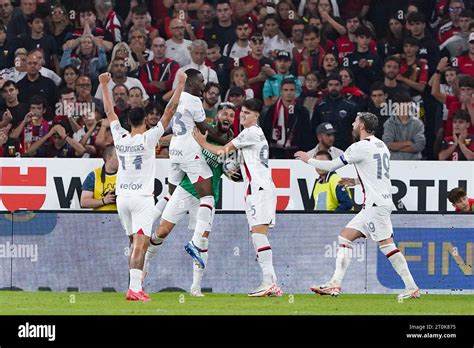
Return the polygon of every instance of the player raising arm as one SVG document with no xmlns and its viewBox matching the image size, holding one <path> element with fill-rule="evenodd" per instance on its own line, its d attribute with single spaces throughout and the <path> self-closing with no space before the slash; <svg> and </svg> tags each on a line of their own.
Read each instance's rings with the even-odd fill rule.
<svg viewBox="0 0 474 348">
<path fill-rule="evenodd" d="M 259 116 L 262 108 L 261 103 L 256 99 L 248 99 L 243 103 L 240 115 L 240 122 L 244 129 L 239 135 L 230 142 L 223 146 L 211 144 L 206 141 L 207 131 L 204 135 L 196 128 L 193 133 L 194 137 L 200 146 L 216 155 L 223 156 L 237 149 L 239 150 L 240 162 L 240 167 L 247 189 L 245 197 L 246 205 L 246 213 L 259 264 L 263 274 L 263 281 L 259 287 L 248 294 L 253 297 L 270 296 L 281 296 L 282 292 L 276 283 L 276 275 L 273 267 L 272 250 L 267 236 L 269 228 L 274 226 L 276 213 L 276 191 L 268 164 L 269 150 L 268 143 L 262 130 L 258 125 Z"/>
<path fill-rule="evenodd" d="M 138 300 L 146 302 L 150 298 L 142 289 L 142 278 L 144 259 L 152 230 L 154 203 L 155 153 L 155 148 L 175 112 L 187 78 L 186 74 L 177 74 L 179 84 L 166 108 L 163 117 L 156 126 L 146 131 L 146 114 L 143 108 L 131 108 L 129 118 L 131 126 L 131 133 L 122 128 L 113 109 L 112 100 L 107 85 L 111 78 L 109 73 L 104 73 L 99 76 L 107 117 L 109 121 L 119 162 L 116 186 L 116 202 L 118 214 L 122 225 L 130 239 L 131 247 L 129 266 L 130 283 L 126 298 L 134 301 Z"/>
<path fill-rule="evenodd" d="M 338 239 L 339 248 L 336 259 L 336 267 L 333 277 L 325 284 L 310 287 L 312 291 L 319 294 L 336 296 L 340 294 L 342 280 L 351 261 L 352 255 L 353 241 L 361 237 L 370 237 L 379 244 L 379 248 L 388 259 L 405 284 L 405 290 L 397 297 L 402 298 L 416 298 L 420 296 L 420 292 L 409 270 L 406 259 L 396 246 L 393 239 L 393 229 L 390 217 L 393 206 L 391 191 L 390 170 L 390 153 L 384 142 L 372 135 L 377 128 L 378 118 L 369 112 L 358 113 L 353 125 L 353 132 L 357 142 L 351 145 L 342 156 L 331 161 L 324 161 L 313 159 L 305 152 L 296 152 L 295 157 L 321 170 L 330 171 L 336 170 L 348 164 L 354 164 L 358 177 L 357 179 L 345 178 L 341 179 L 340 184 L 351 186 L 361 184 L 364 197 L 362 209 L 348 224 L 342 231 Z"/>
</svg>

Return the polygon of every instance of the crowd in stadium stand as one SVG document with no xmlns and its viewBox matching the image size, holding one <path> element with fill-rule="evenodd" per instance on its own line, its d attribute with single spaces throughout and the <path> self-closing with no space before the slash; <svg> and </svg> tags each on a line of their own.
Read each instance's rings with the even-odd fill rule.
<svg viewBox="0 0 474 348">
<path fill-rule="evenodd" d="M 48 1 L 32 0 L 0 0 L 0 115 L 0 157 L 66 157 L 71 158 L 102 157 L 105 148 L 113 143 L 109 124 L 106 119 L 97 77 L 107 70 L 113 75 L 109 85 L 117 113 L 124 128 L 128 128 L 128 113 L 132 107 L 145 107 L 148 127 L 156 125 L 176 85 L 175 76 L 179 69 L 195 68 L 201 71 L 206 83 L 202 102 L 209 124 L 215 122 L 218 103 L 226 101 L 234 103 L 237 109 L 233 130 L 236 136 L 240 131 L 239 110 L 244 100 L 257 97 L 265 106 L 260 118 L 260 124 L 270 145 L 270 159 L 291 159 L 297 150 L 324 152 L 334 157 L 353 143 L 352 124 L 359 111 L 370 111 L 378 117 L 380 125 L 375 135 L 387 143 L 393 160 L 474 160 L 474 0 L 121 0 Z M 170 135 L 163 137 L 156 151 L 157 157 L 166 158 Z"/>
</svg>

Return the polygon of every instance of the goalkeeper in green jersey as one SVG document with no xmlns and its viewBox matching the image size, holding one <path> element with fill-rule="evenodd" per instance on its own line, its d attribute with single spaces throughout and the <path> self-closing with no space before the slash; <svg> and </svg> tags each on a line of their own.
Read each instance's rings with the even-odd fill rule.
<svg viewBox="0 0 474 348">
<path fill-rule="evenodd" d="M 172 195 L 165 197 L 167 202 L 164 208 L 157 209 L 154 218 L 157 219 L 161 217 L 160 225 L 156 231 L 151 236 L 150 243 L 145 256 L 144 273 L 145 278 L 150 269 L 150 261 L 156 255 L 164 240 L 171 232 L 176 224 L 189 213 L 189 229 L 194 230 L 197 220 L 197 212 L 200 205 L 199 196 L 189 178 L 185 176 Z M 219 104 L 217 118 L 217 124 L 214 126 L 221 135 L 227 135 L 230 141 L 233 138 L 232 127 L 235 115 L 235 108 L 234 104 L 228 102 Z M 221 177 L 223 173 L 222 166 L 223 161 L 217 156 L 203 149 L 202 152 L 206 161 L 213 173 L 212 179 L 213 191 L 215 202 L 219 200 L 219 189 Z M 201 285 L 204 269 L 199 263 L 194 262 L 193 267 L 193 281 L 190 293 L 194 296 L 203 296 L 201 289 Z M 207 264 L 208 252 L 208 237 L 211 230 L 215 208 L 212 212 L 212 217 L 208 227 L 201 237 L 205 243 L 205 247 L 200 249 L 201 256 L 205 264 Z M 163 215 L 158 213 L 163 210 Z"/>
</svg>

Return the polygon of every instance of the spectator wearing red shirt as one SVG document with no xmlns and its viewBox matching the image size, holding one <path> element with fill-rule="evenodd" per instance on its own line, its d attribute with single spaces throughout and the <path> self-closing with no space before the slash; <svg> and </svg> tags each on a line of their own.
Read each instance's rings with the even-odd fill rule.
<svg viewBox="0 0 474 348">
<path fill-rule="evenodd" d="M 441 26 L 438 32 L 438 36 L 437 38 L 439 43 L 441 44 L 451 37 L 455 35 L 461 31 L 459 23 L 460 17 L 460 13 L 466 8 L 462 0 L 451 0 L 449 4 L 449 13 L 450 21 Z"/>
<path fill-rule="evenodd" d="M 453 124 L 452 119 L 454 111 L 461 109 L 468 111 L 470 116 L 470 126 L 468 132 L 470 134 L 474 134 L 474 104 L 473 100 L 474 86 L 474 76 L 464 76 L 460 78 L 458 83 L 460 92 L 459 93 L 459 97 L 447 95 L 441 92 L 440 87 L 440 82 L 441 74 L 445 71 L 448 66 L 448 59 L 445 57 L 440 60 L 435 73 L 432 78 L 432 94 L 437 100 L 443 104 L 446 104 L 448 111 L 448 117 L 444 125 L 444 136 L 451 136 L 453 133 Z"/>
<path fill-rule="evenodd" d="M 457 161 L 474 160 L 474 134 L 469 134 L 468 130 L 470 126 L 470 115 L 464 110 L 457 110 L 453 115 L 453 135 L 445 137 L 441 145 L 442 149 L 438 155 L 439 160 L 448 160 Z"/>
<path fill-rule="evenodd" d="M 251 50 L 250 54 L 240 59 L 240 66 L 244 67 L 247 73 L 249 80 L 249 84 L 254 92 L 254 97 L 263 100 L 263 95 L 262 91 L 264 82 L 270 77 L 277 73 L 272 69 L 273 61 L 268 58 L 263 56 L 264 41 L 261 33 L 256 32 L 251 35 L 249 44 Z"/>
<path fill-rule="evenodd" d="M 410 37 L 404 38 L 403 49 L 404 57 L 400 61 L 400 72 L 396 79 L 410 88 L 410 93 L 412 97 L 417 97 L 421 98 L 421 94 L 424 90 L 428 81 L 428 67 L 425 61 L 417 58 L 419 50 L 419 43 L 417 39 Z"/>
<path fill-rule="evenodd" d="M 318 71 L 322 68 L 323 57 L 325 56 L 326 52 L 320 44 L 320 32 L 318 28 L 311 26 L 306 26 L 303 30 L 303 36 L 304 48 L 302 52 L 294 55 L 292 65 L 290 69 L 291 73 L 301 79 L 304 79 L 305 75 L 312 71 Z"/>
<path fill-rule="evenodd" d="M 474 76 L 474 32 L 471 32 L 469 36 L 469 48 L 467 53 L 458 57 L 457 58 L 457 64 L 459 71 L 460 74 L 466 74 L 472 76 Z"/>
<path fill-rule="evenodd" d="M 355 33 L 357 29 L 361 26 L 362 21 L 358 13 L 352 13 L 347 16 L 345 27 L 346 27 L 347 32 L 346 34 L 338 38 L 335 42 L 334 50 L 336 53 L 338 58 L 339 64 L 344 63 L 343 58 L 352 53 L 356 51 L 356 37 Z M 375 54 L 377 53 L 376 42 L 371 38 L 369 45 L 369 52 Z"/>
<path fill-rule="evenodd" d="M 148 62 L 140 68 L 139 75 L 139 79 L 149 96 L 153 96 L 157 100 L 163 101 L 162 100 L 163 95 L 170 91 L 177 71 L 180 67 L 177 62 L 170 58 L 166 58 L 166 43 L 164 39 L 160 37 L 156 37 L 152 42 L 151 48 L 154 56 L 153 60 Z"/>
<path fill-rule="evenodd" d="M 457 212 L 474 212 L 474 199 L 468 198 L 466 193 L 464 189 L 459 187 L 453 189 L 449 192 L 448 197 L 449 200 L 455 208 L 456 213 Z"/>
</svg>

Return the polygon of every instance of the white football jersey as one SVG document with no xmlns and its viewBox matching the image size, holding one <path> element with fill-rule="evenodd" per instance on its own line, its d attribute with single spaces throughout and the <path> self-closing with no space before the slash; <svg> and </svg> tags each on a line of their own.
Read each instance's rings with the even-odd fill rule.
<svg viewBox="0 0 474 348">
<path fill-rule="evenodd" d="M 361 184 L 364 197 L 363 203 L 367 207 L 372 207 L 374 204 L 378 206 L 390 206 L 394 209 L 391 192 L 390 169 L 390 153 L 384 142 L 374 136 L 370 136 L 365 139 L 352 144 L 344 153 L 340 158 L 345 164 L 354 164 L 357 174 Z"/>
<path fill-rule="evenodd" d="M 144 196 L 153 195 L 154 191 L 155 167 L 156 160 L 155 157 L 155 148 L 164 132 L 164 130 L 161 122 L 156 126 L 148 130 L 142 134 L 137 134 L 132 137 L 128 131 L 122 128 L 117 119 L 110 124 L 119 163 L 116 186 L 116 194 L 119 196 Z"/>
<path fill-rule="evenodd" d="M 268 143 L 262 130 L 260 127 L 255 125 L 245 129 L 235 138 L 230 142 L 239 150 L 240 166 L 244 181 L 248 187 L 247 194 L 251 194 L 257 191 L 261 188 L 266 190 L 275 189 L 275 188 L 271 175 L 271 171 L 268 165 L 269 159 L 269 148 Z"/>
<path fill-rule="evenodd" d="M 182 92 L 177 110 L 172 119 L 171 123 L 173 134 L 169 148 L 169 156 L 172 163 L 178 163 L 187 162 L 193 160 L 196 155 L 200 156 L 202 155 L 201 148 L 192 135 L 193 130 L 196 125 L 196 122 L 203 122 L 206 118 L 201 99 L 186 92 Z"/>
</svg>

